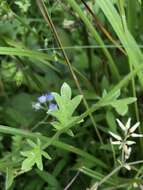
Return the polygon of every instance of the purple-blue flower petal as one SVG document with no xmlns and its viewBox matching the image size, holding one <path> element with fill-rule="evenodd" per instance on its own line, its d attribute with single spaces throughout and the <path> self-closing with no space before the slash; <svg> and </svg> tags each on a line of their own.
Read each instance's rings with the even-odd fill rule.
<svg viewBox="0 0 143 190">
<path fill-rule="evenodd" d="M 49 105 L 49 110 L 51 110 L 52 111 L 57 109 L 57 104 L 51 103 Z"/>
<path fill-rule="evenodd" d="M 51 93 L 47 93 L 46 96 L 46 100 L 48 101 L 52 101 L 54 99 L 54 95 Z"/>
<path fill-rule="evenodd" d="M 41 103 L 45 103 L 47 100 L 46 95 L 41 95 L 43 96 L 38 97 L 38 101 Z"/>
</svg>

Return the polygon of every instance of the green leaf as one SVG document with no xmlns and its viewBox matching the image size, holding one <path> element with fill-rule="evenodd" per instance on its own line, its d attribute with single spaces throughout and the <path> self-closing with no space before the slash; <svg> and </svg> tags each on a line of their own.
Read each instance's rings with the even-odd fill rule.
<svg viewBox="0 0 143 190">
<path fill-rule="evenodd" d="M 33 140 L 28 140 L 29 145 L 33 148 L 32 149 L 28 151 L 24 151 L 20 153 L 25 157 L 28 157 L 23 161 L 22 165 L 22 169 L 23 171 L 27 171 L 31 170 L 34 165 L 36 164 L 39 169 L 42 170 L 43 170 L 42 156 L 43 156 L 48 159 L 52 159 L 51 158 L 46 152 L 42 150 L 41 145 L 40 139 L 37 139 L 37 144 L 32 141 Z"/>
<path fill-rule="evenodd" d="M 48 186 L 54 187 L 52 188 L 54 189 L 61 189 L 60 184 L 59 184 L 57 179 L 51 174 L 47 171 L 41 171 L 37 169 L 36 168 L 36 172 L 44 181 L 44 182 L 48 184 Z"/>
<path fill-rule="evenodd" d="M 73 113 L 80 103 L 82 99 L 82 95 L 79 95 L 75 97 L 71 100 L 71 105 L 70 109 L 71 113 Z"/>
<path fill-rule="evenodd" d="M 62 87 L 61 88 L 61 96 L 66 99 L 69 100 L 67 99 L 71 99 L 71 92 L 72 94 L 70 86 L 66 83 L 63 83 Z"/>
<path fill-rule="evenodd" d="M 8 190 L 12 184 L 14 179 L 14 170 L 11 168 L 7 168 L 6 173 L 6 180 L 5 187 L 6 185 L 6 190 Z"/>
<path fill-rule="evenodd" d="M 117 131 L 117 127 L 115 117 L 113 113 L 111 112 L 113 111 L 108 110 L 106 114 L 106 119 L 109 126 L 110 130 L 111 131 L 116 133 Z"/>
<path fill-rule="evenodd" d="M 109 98 L 108 101 L 112 101 L 117 99 L 120 95 L 121 93 L 119 88 L 118 90 L 113 93 Z M 104 89 L 102 96 L 103 97 L 105 97 L 107 95 L 107 91 L 105 90 Z"/>
<path fill-rule="evenodd" d="M 31 170 L 33 166 L 35 163 L 34 156 L 31 154 L 30 154 L 29 150 L 26 155 L 26 152 L 21 152 L 22 155 L 26 157 L 27 157 L 22 163 L 22 168 L 20 168 L 24 171 L 28 171 Z"/>
<path fill-rule="evenodd" d="M 128 105 L 136 101 L 136 98 L 132 97 L 128 97 L 130 98 L 126 98 L 114 101 L 111 103 L 111 106 L 115 108 L 115 109 L 119 114 L 123 116 L 124 115 L 128 112 Z"/>
<path fill-rule="evenodd" d="M 51 123 L 56 130 L 62 130 L 66 125 L 67 127 L 68 123 L 74 121 L 76 117 L 74 116 L 72 116 L 76 109 L 80 103 L 82 99 L 82 96 L 80 95 L 77 96 L 72 99 L 71 100 L 72 92 L 70 86 L 66 83 L 64 83 L 61 88 L 61 95 L 60 95 L 57 93 L 53 93 L 56 102 L 58 106 L 58 109 L 54 110 L 50 110 L 47 112 L 58 120 Z M 73 135 L 72 131 L 68 129 L 68 131 L 66 131 L 66 133 L 72 136 L 74 136 Z M 75 122 L 74 126 L 76 124 Z"/>
<path fill-rule="evenodd" d="M 119 114 L 123 116 L 128 112 L 128 106 L 127 105 L 122 103 L 121 105 L 120 103 L 118 107 L 118 104 L 115 108 L 118 113 Z"/>
</svg>

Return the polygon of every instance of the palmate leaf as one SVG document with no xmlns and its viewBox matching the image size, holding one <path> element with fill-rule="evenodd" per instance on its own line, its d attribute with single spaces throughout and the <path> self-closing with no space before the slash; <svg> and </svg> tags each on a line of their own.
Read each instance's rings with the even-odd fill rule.
<svg viewBox="0 0 143 190">
<path fill-rule="evenodd" d="M 73 116 L 72 116 L 74 112 L 80 103 L 82 99 L 82 97 L 81 95 L 75 96 L 77 97 L 72 98 L 72 92 L 70 86 L 66 83 L 64 83 L 61 88 L 60 94 L 56 93 L 53 93 L 55 100 L 58 106 L 58 109 L 54 110 L 49 110 L 48 113 L 57 119 L 57 121 L 52 123 L 53 127 L 57 130 L 61 130 L 62 129 L 70 123 L 74 121 L 77 117 Z M 73 135 L 72 131 L 69 129 L 70 130 L 66 131 L 69 135 Z"/>
<path fill-rule="evenodd" d="M 39 169 L 42 170 L 43 170 L 42 156 L 43 156 L 48 159 L 52 159 L 51 158 L 46 152 L 42 150 L 41 145 L 41 143 L 39 139 L 37 139 L 37 144 L 34 142 L 30 140 L 28 140 L 28 144 L 33 148 L 31 149 L 30 150 L 21 152 L 21 155 L 25 157 L 27 157 L 22 163 L 22 169 L 23 171 L 27 171 L 31 170 L 34 165 L 36 164 Z"/>
</svg>

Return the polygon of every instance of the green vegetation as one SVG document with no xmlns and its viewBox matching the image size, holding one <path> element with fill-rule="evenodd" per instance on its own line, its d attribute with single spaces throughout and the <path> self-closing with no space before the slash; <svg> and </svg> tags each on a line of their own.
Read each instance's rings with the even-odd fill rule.
<svg viewBox="0 0 143 190">
<path fill-rule="evenodd" d="M 142 98 L 143 94 L 143 44 L 143 0 L 27 0 L 0 0 L 0 104 L 0 189 L 5 190 L 118 190 L 142 190 L 143 186 L 143 119 L 143 103 Z"/>
</svg>

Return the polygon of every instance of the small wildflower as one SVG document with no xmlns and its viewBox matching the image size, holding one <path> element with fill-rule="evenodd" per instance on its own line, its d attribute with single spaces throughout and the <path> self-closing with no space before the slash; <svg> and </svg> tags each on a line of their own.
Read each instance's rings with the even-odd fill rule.
<svg viewBox="0 0 143 190">
<path fill-rule="evenodd" d="M 42 109 L 41 108 L 41 104 L 38 102 L 33 102 L 32 104 L 32 108 L 37 111 L 38 110 Z"/>
<path fill-rule="evenodd" d="M 41 95 L 43 96 L 38 97 L 38 102 L 42 104 L 42 103 L 46 103 L 48 101 L 52 101 L 54 99 L 54 95 L 52 93 L 48 93 L 46 94 Z"/>
<path fill-rule="evenodd" d="M 121 149 L 124 155 L 124 159 L 125 161 L 130 158 L 131 150 L 132 150 L 130 146 L 131 146 L 137 142 L 128 140 L 128 138 L 133 137 L 143 137 L 143 135 L 141 134 L 137 134 L 133 132 L 138 128 L 140 123 L 138 122 L 131 127 L 131 119 L 130 117 L 125 125 L 118 119 L 117 118 L 117 122 L 119 126 L 124 133 L 124 137 L 122 137 L 118 135 L 111 132 L 109 132 L 111 136 L 115 139 L 117 140 L 113 141 L 111 139 L 111 143 L 115 145 L 119 145 L 119 149 Z M 127 167 L 125 168 L 129 169 L 129 167 Z"/>
<path fill-rule="evenodd" d="M 52 103 L 50 104 L 49 105 L 49 110 L 52 111 L 57 109 L 57 105 L 53 103 Z"/>
<path fill-rule="evenodd" d="M 64 28 L 69 29 L 73 28 L 74 22 L 75 21 L 71 20 L 64 19 L 64 20 L 63 24 Z"/>
<path fill-rule="evenodd" d="M 54 99 L 54 95 L 52 93 L 48 93 L 47 95 L 46 93 L 46 100 L 48 101 L 52 101 Z"/>
<path fill-rule="evenodd" d="M 43 96 L 38 97 L 38 102 L 41 103 L 45 103 L 47 100 L 46 95 L 41 95 Z"/>
</svg>

